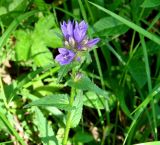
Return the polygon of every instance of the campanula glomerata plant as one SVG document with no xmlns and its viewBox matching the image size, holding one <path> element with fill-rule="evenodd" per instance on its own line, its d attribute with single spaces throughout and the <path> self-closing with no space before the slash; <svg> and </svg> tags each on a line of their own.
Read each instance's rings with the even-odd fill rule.
<svg viewBox="0 0 160 145">
<path fill-rule="evenodd" d="M 59 53 L 55 58 L 56 61 L 59 62 L 60 65 L 65 65 L 69 64 L 74 61 L 81 61 L 81 52 L 87 51 L 89 49 L 98 43 L 100 40 L 99 38 L 89 39 L 87 35 L 87 32 L 88 26 L 86 22 L 84 20 L 79 23 L 76 21 L 71 21 L 69 20 L 66 24 L 65 20 L 61 25 L 61 30 L 63 34 L 64 40 L 64 48 L 60 48 L 58 49 Z M 72 120 L 72 111 L 69 111 L 67 115 L 66 122 L 66 126 L 63 140 L 63 144 L 66 145 L 68 140 L 68 137 L 71 125 Z M 71 92 L 70 101 L 69 103 L 72 108 L 73 106 L 74 101 L 77 97 L 76 96 L 76 91 L 74 87 L 71 87 Z M 83 102 L 80 108 L 81 111 L 83 107 Z M 79 73 L 77 72 L 78 75 L 79 77 Z M 77 76 L 76 74 L 75 79 Z M 71 69 L 74 70 L 74 68 Z M 77 119 L 79 120 L 78 122 L 81 120 Z M 73 73 L 72 75 L 74 75 Z M 81 80 L 81 77 L 80 78 Z"/>
</svg>

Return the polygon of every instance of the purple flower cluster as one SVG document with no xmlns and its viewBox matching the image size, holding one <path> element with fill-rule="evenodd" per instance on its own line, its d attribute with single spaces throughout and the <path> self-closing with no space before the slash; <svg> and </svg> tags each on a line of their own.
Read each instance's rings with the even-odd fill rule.
<svg viewBox="0 0 160 145">
<path fill-rule="evenodd" d="M 93 39 L 89 40 L 86 33 L 87 33 L 88 25 L 84 22 L 86 21 L 81 21 L 79 24 L 76 20 L 75 22 L 68 21 L 68 23 L 64 22 L 61 25 L 61 29 L 65 40 L 64 44 L 64 48 L 59 48 L 58 50 L 60 54 L 57 55 L 55 59 L 57 61 L 61 64 L 59 65 L 65 65 L 71 63 L 76 57 L 77 52 L 83 51 L 84 50 L 88 50 L 86 49 L 90 48 L 99 42 L 100 39 L 98 38 Z M 77 58 L 78 61 L 81 58 Z"/>
</svg>

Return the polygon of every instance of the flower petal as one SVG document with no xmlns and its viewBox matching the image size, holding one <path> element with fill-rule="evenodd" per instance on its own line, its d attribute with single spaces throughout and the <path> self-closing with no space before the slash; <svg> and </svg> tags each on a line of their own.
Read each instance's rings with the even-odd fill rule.
<svg viewBox="0 0 160 145">
<path fill-rule="evenodd" d="M 82 30 L 87 31 L 88 27 L 88 26 L 85 22 L 84 20 L 79 23 L 79 28 Z"/>
<path fill-rule="evenodd" d="M 79 32 L 79 30 L 80 29 L 76 28 L 74 30 L 74 39 L 77 40 L 75 41 L 79 43 L 81 40 L 81 36 Z"/>
<path fill-rule="evenodd" d="M 59 25 L 61 25 L 61 29 L 64 36 L 66 39 L 67 33 L 68 35 L 67 30 L 67 25 L 65 21 L 64 20 L 62 24 Z"/>
<path fill-rule="evenodd" d="M 97 44 L 100 40 L 99 38 L 97 38 L 89 40 L 86 44 L 87 47 L 91 47 Z"/>
<path fill-rule="evenodd" d="M 82 21 L 78 24 L 77 20 L 75 23 L 74 33 L 74 37 L 77 43 L 80 43 L 82 41 L 84 41 L 82 40 L 86 37 L 86 33 L 88 26 L 85 22 L 86 21 Z"/>
<path fill-rule="evenodd" d="M 60 54 L 56 56 L 55 59 L 55 60 L 59 62 L 63 61 L 63 59 L 64 59 L 62 54 Z"/>
<path fill-rule="evenodd" d="M 64 48 L 58 48 L 59 53 L 64 54 L 66 54 L 68 51 L 68 49 Z"/>
<path fill-rule="evenodd" d="M 65 65 L 70 63 L 72 61 L 68 61 L 64 60 L 59 62 L 61 65 Z"/>
<path fill-rule="evenodd" d="M 82 30 L 78 29 L 80 28 L 75 28 L 74 31 L 74 37 L 77 43 L 79 43 L 84 39 L 86 35 L 86 31 Z"/>
<path fill-rule="evenodd" d="M 73 36 L 73 24 L 69 19 L 67 26 L 67 31 L 69 36 Z"/>
<path fill-rule="evenodd" d="M 72 22 L 69 20 L 67 24 L 64 20 L 62 24 L 59 25 L 61 25 L 61 29 L 64 36 L 67 41 L 69 37 L 73 37 L 73 30 L 74 22 Z"/>
</svg>

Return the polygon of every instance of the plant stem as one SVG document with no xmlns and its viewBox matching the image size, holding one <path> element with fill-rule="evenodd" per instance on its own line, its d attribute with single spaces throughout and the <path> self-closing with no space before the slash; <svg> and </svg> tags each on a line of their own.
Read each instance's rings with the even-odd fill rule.
<svg viewBox="0 0 160 145">
<path fill-rule="evenodd" d="M 71 111 L 72 110 L 68 111 L 66 123 L 65 133 L 64 134 L 63 143 L 61 144 L 66 145 L 67 143 L 67 142 L 69 134 L 71 122 Z M 70 103 L 69 101 L 71 108 L 73 105 L 75 93 L 75 90 L 72 86 L 71 90 Z"/>
</svg>

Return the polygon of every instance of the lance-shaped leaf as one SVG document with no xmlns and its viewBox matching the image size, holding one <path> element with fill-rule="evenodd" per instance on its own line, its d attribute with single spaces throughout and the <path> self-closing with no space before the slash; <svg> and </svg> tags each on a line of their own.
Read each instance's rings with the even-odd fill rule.
<svg viewBox="0 0 160 145">
<path fill-rule="evenodd" d="M 38 100 L 34 101 L 29 104 L 25 106 L 25 108 L 33 106 L 39 106 L 44 107 L 53 106 L 63 110 L 67 110 L 66 111 L 73 109 L 71 108 L 74 108 L 69 105 L 68 95 L 66 94 L 56 94 L 52 95 L 49 96 L 45 97 L 44 97 Z"/>
</svg>

